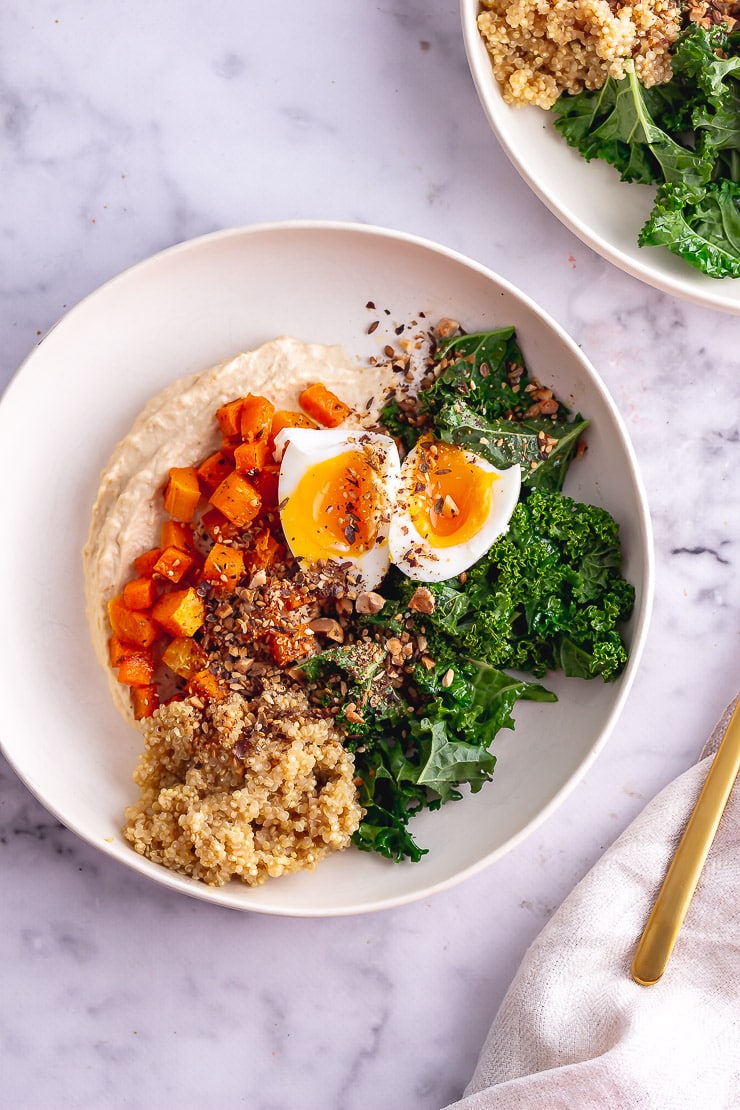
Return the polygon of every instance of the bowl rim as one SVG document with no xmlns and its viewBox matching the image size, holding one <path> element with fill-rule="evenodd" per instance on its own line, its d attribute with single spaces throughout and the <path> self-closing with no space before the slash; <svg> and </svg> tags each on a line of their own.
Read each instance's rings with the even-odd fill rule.
<svg viewBox="0 0 740 1110">
<path fill-rule="evenodd" d="M 463 39 L 469 67 L 479 101 L 496 139 L 513 166 L 532 191 L 556 218 L 578 238 L 603 258 L 624 272 L 657 290 L 701 306 L 740 315 L 740 296 L 723 296 L 722 288 L 736 288 L 740 294 L 740 279 L 727 278 L 712 279 L 686 262 L 686 277 L 655 271 L 654 267 L 631 256 L 590 227 L 573 209 L 555 200 L 536 175 L 532 173 L 521 156 L 520 151 L 500 124 L 496 110 L 491 106 L 491 94 L 496 92 L 496 83 L 485 46 L 477 30 L 475 18 L 480 7 L 479 0 L 459 0 Z M 512 108 L 506 105 L 512 112 L 544 111 L 533 107 Z M 574 159 L 581 157 L 573 150 Z M 688 280 L 693 276 L 695 280 L 696 284 Z"/>
<path fill-rule="evenodd" d="M 496 271 L 453 248 L 422 236 L 379 225 L 337 220 L 302 219 L 261 222 L 219 229 L 173 244 L 138 261 L 106 280 L 65 311 L 49 328 L 21 362 L 0 398 L 0 423 L 11 404 L 21 374 L 52 331 L 77 314 L 102 291 L 131 280 L 141 270 L 181 253 L 195 252 L 220 240 L 302 231 L 341 232 L 384 238 L 435 253 L 473 270 L 520 301 L 554 333 L 585 370 L 619 431 L 636 497 L 636 528 L 640 535 L 638 558 L 642 571 L 642 591 L 634 625 L 629 660 L 619 679 L 619 691 L 587 754 L 566 781 L 532 819 L 500 845 L 463 868 L 420 889 L 339 907 L 240 904 L 218 897 L 225 888 L 211 887 L 165 868 L 133 852 L 124 858 L 117 846 L 91 839 L 75 819 L 61 812 L 32 781 L 6 747 L 4 736 L 0 733 L 0 750 L 26 788 L 59 822 L 109 858 L 173 891 L 226 908 L 276 916 L 318 918 L 356 915 L 390 909 L 425 899 L 457 885 L 493 864 L 532 834 L 560 805 L 582 779 L 606 743 L 625 704 L 643 653 L 652 612 L 654 593 L 654 552 L 652 524 L 644 485 L 624 419 L 596 368 L 562 326 L 526 293 Z"/>
</svg>

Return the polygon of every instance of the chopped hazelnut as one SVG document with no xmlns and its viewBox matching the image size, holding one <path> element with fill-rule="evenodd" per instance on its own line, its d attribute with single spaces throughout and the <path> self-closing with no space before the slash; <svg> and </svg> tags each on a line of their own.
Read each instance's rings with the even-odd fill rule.
<svg viewBox="0 0 740 1110">
<path fill-rule="evenodd" d="M 447 338 L 453 335 L 460 330 L 460 326 L 458 322 L 449 318 L 441 318 L 438 322 L 435 328 L 436 335 L 441 338 Z"/>
<path fill-rule="evenodd" d="M 313 632 L 325 635 L 330 639 L 338 643 L 343 643 L 344 639 L 344 631 L 339 623 L 335 620 L 331 618 L 317 618 L 309 622 L 309 627 Z"/>
<path fill-rule="evenodd" d="M 358 613 L 374 615 L 380 612 L 383 608 L 385 604 L 385 600 L 382 596 L 375 592 L 364 592 L 359 594 L 355 603 L 355 608 Z"/>
<path fill-rule="evenodd" d="M 432 613 L 435 608 L 435 598 L 431 591 L 425 587 L 417 587 L 409 602 L 409 609 L 419 613 L 428 614 Z"/>
</svg>

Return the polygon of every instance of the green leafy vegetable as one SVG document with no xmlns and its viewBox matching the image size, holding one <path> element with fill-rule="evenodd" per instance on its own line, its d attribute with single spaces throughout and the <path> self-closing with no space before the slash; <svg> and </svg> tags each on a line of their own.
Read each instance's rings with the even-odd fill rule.
<svg viewBox="0 0 740 1110">
<path fill-rule="evenodd" d="M 442 407 L 436 415 L 437 432 L 442 440 L 459 445 L 485 458 L 501 470 L 516 464 L 522 465 L 522 483 L 526 486 L 556 490 L 561 489 L 571 460 L 576 450 L 579 438 L 589 423 L 580 418 L 569 422 L 554 422 L 546 418 L 531 418 L 518 421 L 500 419 L 488 420 L 480 417 L 464 402 L 456 402 Z"/>
<path fill-rule="evenodd" d="M 521 406 L 523 393 L 530 381 L 513 326 L 484 333 L 474 333 L 450 338 L 439 344 L 435 357 L 442 369 L 432 386 L 422 391 L 420 398 L 422 410 L 434 415 L 444 406 L 456 400 L 468 401 L 482 418 L 491 419 L 503 417 Z"/>
<path fill-rule="evenodd" d="M 505 674 L 481 660 L 458 657 L 440 638 L 435 666 L 430 670 L 418 664 L 410 684 L 414 689 L 414 704 L 408 701 L 408 692 L 385 687 L 379 671 L 369 674 L 362 663 L 363 645 L 333 648 L 309 659 L 301 666 L 310 682 L 322 682 L 340 675 L 348 687 L 342 699 L 362 721 L 351 723 L 349 747 L 354 748 L 359 800 L 367 812 L 354 838 L 358 847 L 398 859 L 408 857 L 417 861 L 423 853 L 407 830 L 409 820 L 418 812 L 461 797 L 459 788 L 465 784 L 475 793 L 491 778 L 496 760 L 489 747 L 500 728 L 514 728 L 512 710 L 517 700 L 555 701 L 555 696 L 541 686 Z"/>
<path fill-rule="evenodd" d="M 727 179 L 701 190 L 694 190 L 689 187 L 665 185 L 659 190 L 654 208 L 638 239 L 640 245 L 663 245 L 711 277 L 740 276 L 740 185 Z"/>
<path fill-rule="evenodd" d="M 556 128 L 586 159 L 599 158 L 615 166 L 625 182 L 658 183 L 653 210 L 638 237 L 639 246 L 662 246 L 711 277 L 740 277 L 740 71 L 739 36 L 719 26 L 708 29 L 691 24 L 682 33 L 672 52 L 673 79 L 666 85 L 643 89 L 630 65 L 623 80 L 608 79 L 602 89 L 559 98 L 553 107 Z"/>
<path fill-rule="evenodd" d="M 535 490 L 515 508 L 508 533 L 497 540 L 488 554 L 468 571 L 464 585 L 457 580 L 431 585 L 437 608 L 424 620 L 456 645 L 457 649 L 497 667 L 518 668 L 542 677 L 549 669 L 561 669 L 568 675 L 589 678 L 599 675 L 607 681 L 616 678 L 628 658 L 617 627 L 629 617 L 634 603 L 634 588 L 621 577 L 621 551 L 616 523 L 606 510 L 579 503 L 551 491 Z"/>
<path fill-rule="evenodd" d="M 552 108 L 557 118 L 555 126 L 571 145 L 575 145 L 588 160 L 597 156 L 618 168 L 623 180 L 647 183 L 655 180 L 700 185 L 711 179 L 712 163 L 709 158 L 678 143 L 654 121 L 650 107 L 657 112 L 663 103 L 662 98 L 641 85 L 631 63 L 626 63 L 626 77 L 618 81 L 610 77 L 601 90 L 560 98 Z"/>
<path fill-rule="evenodd" d="M 548 400 L 555 411 L 544 416 L 538 412 L 537 398 L 541 387 L 529 376 L 513 327 L 452 337 L 439 344 L 434 357 L 441 370 L 432 383 L 420 392 L 419 403 L 438 438 L 463 447 L 487 459 L 501 470 L 519 464 L 522 468 L 522 481 L 527 486 L 560 490 L 582 434 L 588 422 L 579 417 L 573 418 L 566 406 L 550 394 Z M 421 430 L 406 423 L 403 409 L 394 398 L 383 411 L 382 419 L 387 428 L 407 446 L 413 446 Z"/>
<path fill-rule="evenodd" d="M 301 664 L 313 703 L 331 713 L 354 753 L 358 798 L 366 813 L 353 839 L 357 847 L 395 859 L 419 860 L 423 854 L 407 827 L 413 815 L 459 798 L 464 787 L 475 793 L 491 778 L 497 760 L 492 745 L 501 728 L 514 729 L 513 709 L 519 700 L 555 701 L 555 694 L 522 674 L 540 678 L 554 668 L 582 678 L 615 679 L 627 660 L 618 626 L 630 615 L 635 591 L 622 577 L 618 527 L 607 511 L 562 496 L 563 481 L 587 424 L 529 375 L 513 328 L 458 336 L 441 341 L 434 352 L 434 369 L 414 406 L 403 393 L 384 407 L 384 426 L 410 448 L 422 431 L 475 452 L 502 469 L 518 463 L 522 466 L 524 491 L 506 532 L 463 576 L 426 586 L 435 601 L 431 613 L 412 604 L 419 585 L 392 566 L 382 585 L 383 606 L 377 613 L 353 616 L 352 641 L 323 651 Z M 409 646 L 409 663 L 388 663 L 391 639 L 399 640 L 391 655 Z"/>
</svg>

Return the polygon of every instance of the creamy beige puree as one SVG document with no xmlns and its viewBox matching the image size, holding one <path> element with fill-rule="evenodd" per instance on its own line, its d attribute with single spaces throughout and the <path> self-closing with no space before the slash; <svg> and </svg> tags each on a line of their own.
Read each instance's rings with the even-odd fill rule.
<svg viewBox="0 0 740 1110">
<path fill-rule="evenodd" d="M 223 699 L 202 699 L 195 695 L 162 704 L 152 715 L 135 722 L 143 734 L 143 748 L 133 773 L 140 799 L 125 810 L 122 834 L 136 852 L 157 863 L 208 884 L 220 885 L 234 878 L 253 885 L 293 871 L 312 868 L 329 853 L 346 849 L 363 816 L 354 779 L 354 760 L 332 718 L 314 711 L 303 688 L 274 667 L 267 667 L 239 694 L 232 684 Z M 338 346 L 322 346 L 282 337 L 170 386 L 149 402 L 126 437 L 118 444 L 103 474 L 83 557 L 88 614 L 96 653 L 106 671 L 114 703 L 128 721 L 134 721 L 128 688 L 118 682 L 108 657 L 108 603 L 135 573 L 133 559 L 159 545 L 165 515 L 163 492 L 170 468 L 196 466 L 219 448 L 222 436 L 215 413 L 222 404 L 250 394 L 266 396 L 278 410 L 299 411 L 299 394 L 310 384 L 322 383 L 353 409 L 345 424 L 361 427 L 376 422 L 391 374 L 387 368 L 362 367 Z"/>
<path fill-rule="evenodd" d="M 366 425 L 376 421 L 389 380 L 388 367 L 365 366 L 347 355 L 339 345 L 325 346 L 282 337 L 170 385 L 148 402 L 126 437 L 117 445 L 103 474 L 83 555 L 87 610 L 96 654 L 107 672 L 114 703 L 127 720 L 133 720 L 128 689 L 120 685 L 108 663 L 108 602 L 131 576 L 134 558 L 157 545 L 164 514 L 161 494 L 170 466 L 194 466 L 220 446 L 220 432 L 214 413 L 223 403 L 249 393 L 267 396 L 278 409 L 299 410 L 298 395 L 309 383 L 322 382 L 355 410 L 346 425 Z"/>
</svg>

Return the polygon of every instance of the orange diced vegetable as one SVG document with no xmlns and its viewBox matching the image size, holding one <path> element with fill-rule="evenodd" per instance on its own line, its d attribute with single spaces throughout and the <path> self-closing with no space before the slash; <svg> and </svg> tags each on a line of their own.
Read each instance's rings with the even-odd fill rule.
<svg viewBox="0 0 740 1110">
<path fill-rule="evenodd" d="M 257 570 L 270 568 L 276 561 L 281 545 L 267 528 L 256 536 L 247 554 L 249 569 L 253 573 Z"/>
<path fill-rule="evenodd" d="M 206 652 L 196 641 L 188 637 L 179 637 L 170 641 L 162 656 L 162 661 L 177 675 L 184 678 L 189 678 L 205 667 L 207 659 Z"/>
<path fill-rule="evenodd" d="M 262 468 L 270 457 L 270 443 L 266 438 L 262 440 L 242 443 L 235 449 L 234 458 L 236 469 L 245 474 L 249 474 Z"/>
<path fill-rule="evenodd" d="M 214 541 L 219 542 L 234 538 L 239 535 L 240 529 L 225 517 L 219 510 L 213 508 L 206 511 L 201 518 L 201 523 L 206 532 Z"/>
<path fill-rule="evenodd" d="M 137 649 L 131 645 L 124 642 L 118 636 L 114 635 L 109 638 L 108 644 L 109 660 L 112 667 L 117 668 L 128 653 Z"/>
<path fill-rule="evenodd" d="M 191 522 L 200 499 L 201 492 L 195 467 L 172 467 L 169 471 L 169 476 L 164 495 L 164 508 L 169 515 L 177 520 L 187 523 Z"/>
<path fill-rule="evenodd" d="M 335 427 L 344 421 L 351 411 L 349 407 L 321 383 L 316 383 L 306 388 L 300 395 L 299 403 L 308 415 L 321 424 L 327 427 Z"/>
<path fill-rule="evenodd" d="M 192 636 L 205 621 L 205 608 L 203 600 L 191 586 L 186 589 L 167 593 L 160 597 L 152 609 L 152 617 L 164 630 L 174 637 L 183 637 Z"/>
<path fill-rule="evenodd" d="M 262 509 L 265 511 L 276 508 L 278 504 L 278 493 L 280 468 L 278 464 L 268 462 L 263 468 L 250 477 L 250 481 L 260 495 L 262 502 Z"/>
<path fill-rule="evenodd" d="M 118 667 L 118 681 L 123 684 L 131 686 L 146 686 L 152 683 L 154 672 L 154 666 L 151 652 L 144 649 L 139 649 L 126 654 Z"/>
<path fill-rule="evenodd" d="M 160 554 L 160 548 L 154 548 L 138 556 L 134 561 L 134 566 L 139 576 L 151 576 L 153 568 Z"/>
<path fill-rule="evenodd" d="M 318 426 L 315 421 L 303 413 L 284 410 L 279 410 L 274 414 L 271 429 L 271 439 L 273 440 L 285 427 L 295 427 L 316 429 Z"/>
<path fill-rule="evenodd" d="M 126 606 L 122 597 L 118 596 L 112 599 L 108 605 L 109 618 L 114 635 L 128 644 L 139 647 L 148 648 L 154 643 L 159 636 L 159 631 L 150 614 L 144 611 L 133 611 Z"/>
<path fill-rule="evenodd" d="M 216 418 L 224 436 L 229 437 L 233 437 L 240 433 L 240 418 L 241 410 L 244 399 L 240 398 L 225 404 L 218 409 L 216 413 Z"/>
<path fill-rule="evenodd" d="M 134 717 L 137 721 L 150 716 L 159 707 L 159 698 L 157 689 L 155 685 L 147 685 L 131 688 L 131 698 Z"/>
<path fill-rule="evenodd" d="M 195 694 L 207 699 L 220 700 L 225 697 L 228 691 L 220 681 L 207 669 L 202 669 L 193 675 L 188 682 L 188 690 L 191 694 Z"/>
<path fill-rule="evenodd" d="M 193 565 L 194 561 L 193 555 L 178 547 L 168 546 L 162 552 L 154 568 L 154 573 L 174 583 L 179 583 Z"/>
<path fill-rule="evenodd" d="M 273 660 L 280 666 L 284 666 L 308 654 L 316 644 L 313 634 L 305 625 L 297 630 L 292 632 L 271 632 L 270 637 L 270 649 Z"/>
<path fill-rule="evenodd" d="M 243 441 L 240 435 L 233 437 L 224 437 L 221 442 L 220 450 L 233 466 L 235 451 L 237 447 L 241 445 Z"/>
<path fill-rule="evenodd" d="M 212 492 L 221 482 L 233 468 L 231 460 L 220 449 L 207 457 L 196 470 L 202 486 L 208 494 Z"/>
<path fill-rule="evenodd" d="M 201 580 L 207 582 L 218 592 L 228 592 L 233 590 L 244 575 L 244 556 L 240 550 L 216 542 L 206 557 L 201 574 Z"/>
<path fill-rule="evenodd" d="M 255 395 L 248 395 L 243 401 L 240 416 L 239 430 L 244 442 L 257 442 L 269 439 L 275 409 L 271 402 L 264 397 Z"/>
<path fill-rule="evenodd" d="M 261 506 L 261 499 L 254 487 L 239 472 L 235 471 L 228 475 L 211 495 L 210 502 L 214 507 L 218 509 L 234 524 L 242 528 L 251 522 L 259 513 Z"/>
<path fill-rule="evenodd" d="M 150 576 L 141 576 L 126 583 L 123 590 L 123 600 L 127 608 L 133 610 L 149 610 L 156 599 L 158 591 L 156 584 Z"/>
<path fill-rule="evenodd" d="M 174 520 L 165 520 L 161 529 L 161 548 L 163 550 L 169 547 L 175 547 L 185 551 L 191 551 L 193 547 L 193 531 L 190 525 Z"/>
</svg>

